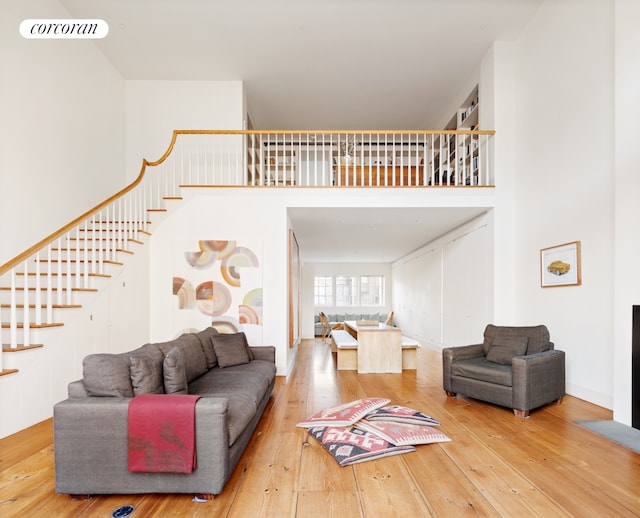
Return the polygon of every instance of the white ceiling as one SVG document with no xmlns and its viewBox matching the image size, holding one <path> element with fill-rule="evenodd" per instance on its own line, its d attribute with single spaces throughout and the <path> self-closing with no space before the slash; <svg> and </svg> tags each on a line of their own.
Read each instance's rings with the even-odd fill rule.
<svg viewBox="0 0 640 518">
<path fill-rule="evenodd" d="M 333 208 L 329 209 L 315 208 L 290 208 L 289 212 L 303 259 L 310 262 L 330 262 L 334 263 L 365 262 L 381 262 L 390 263 L 408 254 L 440 236 L 485 212 L 487 208 Z"/>
<path fill-rule="evenodd" d="M 59 0 L 73 18 L 104 18 L 111 28 L 107 37 L 95 43 L 125 79 L 184 80 L 243 80 L 254 129 L 320 130 L 339 129 L 441 129 L 478 80 L 479 63 L 493 41 L 515 39 L 543 0 L 133 0 Z M 445 209 L 385 211 L 389 232 L 383 235 L 385 226 L 380 218 L 377 226 L 378 242 L 394 243 L 397 258 L 469 217 L 473 211 Z M 339 260 L 337 249 L 330 253 L 331 239 L 321 239 L 329 221 L 351 221 L 359 228 L 370 226 L 372 213 L 348 209 L 321 213 L 297 209 L 292 215 L 306 260 Z M 367 242 L 353 242 L 349 261 L 376 259 Z M 391 249 L 378 253 L 379 260 L 392 258 Z M 36 4 L 32 18 L 42 17 Z"/>
</svg>

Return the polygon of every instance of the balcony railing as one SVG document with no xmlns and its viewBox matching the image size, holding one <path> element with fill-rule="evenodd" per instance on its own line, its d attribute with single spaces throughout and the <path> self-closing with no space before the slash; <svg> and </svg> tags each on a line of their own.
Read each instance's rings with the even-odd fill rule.
<svg viewBox="0 0 640 518">
<path fill-rule="evenodd" d="M 491 162 L 492 131 L 365 132 L 361 131 L 332 132 L 182 131 L 175 133 L 169 152 L 163 159 L 163 164 L 168 172 L 167 179 L 175 185 L 213 185 L 299 187 L 342 187 L 365 186 L 369 187 L 490 186 L 494 183 Z"/>
<path fill-rule="evenodd" d="M 194 130 L 174 131 L 169 148 L 159 160 L 152 162 L 144 161 L 139 175 L 133 183 L 0 267 L 0 288 L 3 349 L 31 348 L 32 340 L 31 330 L 60 324 L 54 312 L 67 307 L 75 307 L 75 293 L 92 289 L 92 278 L 104 276 L 108 265 L 118 265 L 148 230 L 151 211 L 163 209 L 166 199 L 180 196 L 180 188 L 188 186 L 305 187 L 484 187 L 493 185 L 492 150 L 492 131 L 446 131 L 398 132 L 343 131 L 309 132 Z M 0 353 L 0 374 L 4 370 Z"/>
</svg>

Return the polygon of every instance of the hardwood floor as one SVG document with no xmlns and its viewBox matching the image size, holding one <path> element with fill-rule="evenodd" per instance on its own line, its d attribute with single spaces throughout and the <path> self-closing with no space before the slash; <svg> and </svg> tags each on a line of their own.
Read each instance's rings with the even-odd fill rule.
<svg viewBox="0 0 640 518">
<path fill-rule="evenodd" d="M 337 371 L 329 346 L 320 340 L 305 340 L 300 348 L 296 366 L 290 379 L 279 378 L 270 402 L 251 442 L 225 489 L 214 501 L 194 503 L 189 495 L 133 495 L 97 496 L 88 501 L 76 501 L 54 492 L 52 425 L 50 420 L 0 441 L 0 516 L 91 517 L 110 517 L 114 509 L 127 504 L 135 506 L 132 518 L 156 516 L 295 517 L 413 517 L 432 516 L 457 517 L 463 515 L 519 517 L 592 516 L 640 516 L 640 455 L 575 424 L 575 420 L 612 419 L 610 411 L 568 396 L 561 405 L 549 405 L 532 412 L 530 420 L 517 419 L 510 410 L 463 398 L 447 399 L 441 387 L 441 354 L 423 347 L 418 353 L 418 369 L 400 374 L 358 374 L 353 371 Z M 341 468 L 304 429 L 296 428 L 295 423 L 319 409 L 367 396 L 388 397 L 393 403 L 411 406 L 440 420 L 442 431 L 452 438 L 452 442 L 417 446 L 418 451 Z"/>
</svg>

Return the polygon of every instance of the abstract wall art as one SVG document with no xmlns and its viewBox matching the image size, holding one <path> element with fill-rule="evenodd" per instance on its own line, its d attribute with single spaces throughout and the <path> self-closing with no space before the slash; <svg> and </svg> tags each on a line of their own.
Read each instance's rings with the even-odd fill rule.
<svg viewBox="0 0 640 518">
<path fill-rule="evenodd" d="M 174 246 L 172 291 L 175 301 L 173 313 L 173 325 L 175 334 L 200 330 L 211 325 L 222 333 L 245 332 L 251 345 L 262 345 L 263 311 L 261 256 L 262 252 L 262 243 L 240 243 L 234 240 L 200 240 L 196 241 L 175 241 Z"/>
</svg>

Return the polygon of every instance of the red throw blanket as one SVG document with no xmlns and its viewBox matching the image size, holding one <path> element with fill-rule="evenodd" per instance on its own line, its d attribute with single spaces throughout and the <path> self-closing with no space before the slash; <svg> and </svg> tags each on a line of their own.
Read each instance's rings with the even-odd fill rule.
<svg viewBox="0 0 640 518">
<path fill-rule="evenodd" d="M 196 466 L 195 435 L 195 405 L 200 396 L 196 395 L 162 394 L 145 394 L 133 398 L 128 409 L 128 468 L 130 472 L 156 472 L 191 473 Z"/>
</svg>

